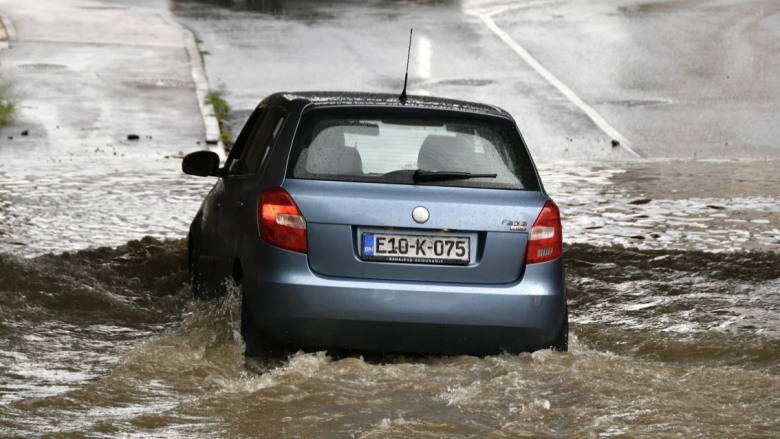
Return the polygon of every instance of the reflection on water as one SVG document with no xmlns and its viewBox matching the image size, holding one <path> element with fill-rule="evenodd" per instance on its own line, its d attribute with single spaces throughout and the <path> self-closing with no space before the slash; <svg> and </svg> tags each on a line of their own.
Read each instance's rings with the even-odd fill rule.
<svg viewBox="0 0 780 439">
<path fill-rule="evenodd" d="M 48 434 L 105 437 L 557 437 L 634 434 L 650 437 L 672 437 L 683 431 L 685 437 L 771 437 L 780 427 L 780 322 L 776 315 L 780 300 L 780 255 L 769 253 L 720 254 L 658 250 L 616 249 L 577 244 L 566 247 L 568 287 L 573 332 L 571 353 L 544 351 L 522 355 L 431 357 L 390 356 L 368 362 L 358 355 L 336 359 L 325 353 L 298 353 L 286 359 L 244 359 L 237 331 L 238 296 L 233 288 L 225 299 L 212 302 L 190 302 L 186 280 L 186 246 L 183 240 L 163 242 L 148 238 L 121 246 L 26 259 L 0 254 L 0 336 L 7 341 L 0 349 L 0 437 Z"/>
<path fill-rule="evenodd" d="M 751 249 L 780 251 L 780 208 L 774 188 L 780 187 L 780 176 L 775 171 L 777 162 L 687 162 L 670 162 L 607 164 L 602 165 L 558 162 L 540 164 L 539 169 L 546 189 L 561 208 L 566 242 L 605 245 L 621 245 L 646 249 L 691 249 L 718 252 Z"/>
<path fill-rule="evenodd" d="M 82 160 L 17 164 L 0 164 L 0 250 L 31 256 L 54 251 L 72 251 L 100 245 L 118 245 L 141 236 L 150 235 L 159 238 L 184 236 L 203 198 L 214 183 L 214 179 L 186 176 L 181 171 L 181 162 L 178 158 L 113 157 L 91 161 Z"/>
<path fill-rule="evenodd" d="M 775 193 L 780 184 L 780 175 L 775 172 L 776 162 L 670 162 L 643 164 L 617 163 L 611 165 L 557 162 L 543 163 L 539 167 L 546 190 L 562 208 L 565 242 L 597 245 L 620 245 L 645 249 L 684 249 L 717 252 L 746 250 L 780 251 L 780 206 Z M 24 166 L 0 165 L 0 250 L 30 256 L 55 251 L 72 251 L 98 245 L 117 245 L 140 236 L 148 235 L 163 238 L 183 238 L 203 198 L 215 180 L 182 175 L 178 158 L 112 158 L 89 164 L 73 162 L 28 164 Z"/>
</svg>

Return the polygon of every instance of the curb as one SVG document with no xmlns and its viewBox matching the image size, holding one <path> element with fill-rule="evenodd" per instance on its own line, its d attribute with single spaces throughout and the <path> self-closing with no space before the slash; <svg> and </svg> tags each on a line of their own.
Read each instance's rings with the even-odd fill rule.
<svg viewBox="0 0 780 439">
<path fill-rule="evenodd" d="M 203 119 L 205 131 L 206 143 L 210 149 L 218 154 L 222 160 L 226 160 L 225 148 L 220 139 L 221 130 L 215 114 L 215 110 L 211 104 L 207 103 L 207 96 L 210 92 L 204 65 L 200 51 L 195 41 L 195 36 L 191 31 L 178 23 L 184 35 L 184 41 L 190 62 L 192 78 L 195 84 L 196 95 Z"/>
<path fill-rule="evenodd" d="M 189 58 L 192 78 L 195 85 L 196 97 L 204 124 L 206 148 L 216 153 L 224 163 L 227 158 L 225 146 L 220 139 L 221 129 L 213 105 L 207 103 L 207 96 L 210 92 L 202 56 L 196 42 L 195 36 L 191 30 L 166 14 L 159 14 L 155 14 L 166 22 L 181 29 L 183 36 L 183 42 Z"/>
<path fill-rule="evenodd" d="M 162 19 L 171 24 L 180 28 L 183 34 L 183 42 L 189 58 L 191 69 L 191 74 L 195 87 L 196 96 L 202 117 L 205 131 L 205 141 L 208 149 L 216 153 L 222 161 L 226 160 L 225 147 L 220 138 L 221 130 L 215 114 L 215 110 L 211 104 L 207 103 L 207 96 L 210 92 L 202 56 L 196 42 L 196 38 L 192 31 L 176 21 L 158 14 Z"/>
</svg>

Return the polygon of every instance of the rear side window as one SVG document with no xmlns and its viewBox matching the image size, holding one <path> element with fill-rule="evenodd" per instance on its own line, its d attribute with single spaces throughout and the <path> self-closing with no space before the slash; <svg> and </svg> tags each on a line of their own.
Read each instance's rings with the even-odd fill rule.
<svg viewBox="0 0 780 439">
<path fill-rule="evenodd" d="M 477 115 L 436 112 L 416 109 L 364 108 L 344 109 L 317 109 L 307 112 L 303 117 L 295 139 L 287 175 L 291 178 L 342 181 L 450 186 L 499 189 L 538 190 L 538 182 L 531 161 L 515 127 L 511 122 Z M 451 178 L 419 179 L 414 176 L 417 170 L 437 173 L 466 173 L 488 175 L 480 178 Z"/>
<path fill-rule="evenodd" d="M 249 150 L 244 160 L 246 167 L 250 172 L 254 173 L 264 164 L 268 157 L 271 149 L 277 138 L 286 117 L 286 112 L 280 108 L 270 108 L 258 130 L 257 134 L 253 140 L 252 146 Z"/>
<path fill-rule="evenodd" d="M 244 175 L 253 174 L 265 163 L 276 140 L 286 117 L 286 112 L 280 108 L 273 107 L 265 110 L 261 117 L 261 121 L 256 125 L 252 134 L 251 143 L 248 142 L 241 152 L 240 157 L 230 162 L 228 175 Z"/>
</svg>

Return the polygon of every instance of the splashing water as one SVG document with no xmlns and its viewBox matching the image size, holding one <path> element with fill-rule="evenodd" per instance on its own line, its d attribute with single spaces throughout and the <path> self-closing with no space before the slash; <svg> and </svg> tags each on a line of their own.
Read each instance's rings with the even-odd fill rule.
<svg viewBox="0 0 780 439">
<path fill-rule="evenodd" d="M 780 255 L 769 253 L 714 254 L 690 251 L 647 250 L 570 245 L 566 247 L 567 279 L 572 320 L 571 353 L 545 352 L 484 357 L 386 356 L 368 361 L 358 354 L 335 358 L 324 352 L 298 353 L 282 359 L 243 358 L 239 326 L 240 296 L 235 285 L 228 285 L 226 297 L 209 302 L 189 300 L 185 242 L 147 238 L 120 246 L 26 259 L 8 255 L 0 256 L 0 293 L 3 305 L 0 332 L 7 342 L 0 350 L 0 437 L 54 434 L 102 437 L 486 437 L 616 435 L 710 437 L 725 436 L 762 437 L 780 429 L 780 348 L 778 308 Z"/>
</svg>

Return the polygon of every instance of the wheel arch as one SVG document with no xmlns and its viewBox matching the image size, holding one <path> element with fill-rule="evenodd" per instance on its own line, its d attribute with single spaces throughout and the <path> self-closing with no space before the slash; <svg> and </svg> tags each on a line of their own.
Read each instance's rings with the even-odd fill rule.
<svg viewBox="0 0 780 439">
<path fill-rule="evenodd" d="M 234 282 L 239 283 L 243 278 L 243 269 L 242 264 L 239 258 L 235 257 L 232 264 L 231 272 L 231 276 Z"/>
<path fill-rule="evenodd" d="M 194 251 L 196 247 L 195 241 L 200 234 L 202 217 L 202 209 L 203 208 L 199 209 L 190 225 L 187 238 L 188 256 L 188 261 L 191 265 L 194 261 L 192 260 Z"/>
</svg>

